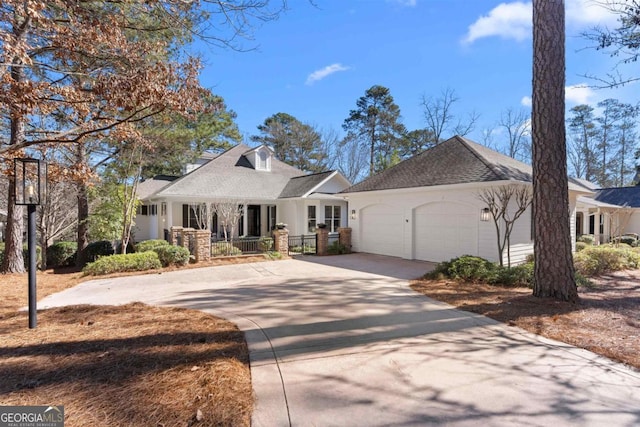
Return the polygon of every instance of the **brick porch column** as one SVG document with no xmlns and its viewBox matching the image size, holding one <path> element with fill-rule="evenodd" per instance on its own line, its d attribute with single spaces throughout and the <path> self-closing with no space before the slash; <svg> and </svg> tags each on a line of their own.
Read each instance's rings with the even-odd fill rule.
<svg viewBox="0 0 640 427">
<path fill-rule="evenodd" d="M 211 256 L 211 230 L 197 230 L 195 233 L 196 250 L 195 257 L 195 261 L 197 262 L 210 260 Z"/>
<path fill-rule="evenodd" d="M 178 245 L 178 237 L 182 235 L 183 226 L 173 226 L 170 228 L 169 235 L 169 243 L 172 245 Z"/>
<path fill-rule="evenodd" d="M 284 229 L 277 229 L 273 231 L 274 237 L 274 247 L 275 251 L 279 252 L 283 255 L 287 256 L 289 251 L 288 244 L 289 232 L 286 228 Z"/>
<path fill-rule="evenodd" d="M 320 256 L 327 255 L 328 251 L 328 242 L 329 232 L 327 228 L 318 228 L 316 231 L 317 237 L 317 241 L 316 254 Z"/>
<path fill-rule="evenodd" d="M 351 253 L 352 245 L 352 229 L 349 227 L 340 227 L 338 228 L 339 238 L 339 243 L 344 246 L 347 250 L 348 253 Z"/>
</svg>

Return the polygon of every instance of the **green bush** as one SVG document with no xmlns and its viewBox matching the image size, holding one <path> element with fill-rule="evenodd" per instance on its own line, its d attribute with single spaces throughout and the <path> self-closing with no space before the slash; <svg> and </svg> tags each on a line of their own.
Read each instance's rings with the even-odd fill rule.
<svg viewBox="0 0 640 427">
<path fill-rule="evenodd" d="M 270 251 L 265 254 L 267 257 L 268 258 L 272 260 L 282 259 L 282 255 L 280 252 L 276 251 Z"/>
<path fill-rule="evenodd" d="M 587 243 L 579 241 L 578 240 L 575 244 L 576 252 L 579 252 L 583 250 L 589 246 Z"/>
<path fill-rule="evenodd" d="M 343 244 L 337 241 L 336 241 L 329 245 L 327 249 L 327 253 L 331 255 L 337 255 L 350 253 L 347 247 Z"/>
<path fill-rule="evenodd" d="M 229 242 L 220 241 L 222 242 L 217 242 L 212 244 L 211 253 L 212 256 L 220 256 L 241 255 L 242 251 L 238 248 L 234 246 Z"/>
<path fill-rule="evenodd" d="M 618 248 L 602 245 L 598 246 L 589 247 L 574 255 L 574 262 L 577 272 L 588 277 L 603 274 L 609 272 L 638 268 L 640 265 L 640 253 L 628 248 Z"/>
<path fill-rule="evenodd" d="M 157 254 L 160 261 L 163 267 L 166 267 L 172 265 L 179 266 L 183 266 L 189 263 L 190 253 L 188 249 L 183 247 L 177 246 L 165 245 L 161 245 L 154 248 L 153 251 Z"/>
<path fill-rule="evenodd" d="M 157 254 L 151 251 L 128 254 L 121 254 L 102 257 L 93 262 L 86 265 L 83 270 L 84 275 L 102 275 L 121 272 L 143 271 L 161 268 L 162 266 Z"/>
<path fill-rule="evenodd" d="M 583 234 L 583 235 L 578 236 L 576 241 L 585 243 L 589 245 L 593 245 L 595 242 L 595 236 L 591 234 Z"/>
<path fill-rule="evenodd" d="M 47 248 L 47 267 L 53 268 L 60 267 L 64 267 L 74 265 L 77 253 L 77 242 L 67 241 L 61 241 L 55 243 Z"/>
<path fill-rule="evenodd" d="M 272 250 L 273 248 L 274 242 L 273 238 L 265 236 L 263 236 L 259 239 L 258 244 L 258 249 L 262 252 L 268 252 Z"/>
<path fill-rule="evenodd" d="M 534 265 L 532 261 L 527 263 L 510 267 L 503 267 L 497 266 L 495 278 L 494 276 L 489 283 L 503 286 L 516 287 L 526 287 L 533 288 Z"/>
<path fill-rule="evenodd" d="M 103 240 L 99 241 L 93 242 L 87 246 L 85 250 L 87 263 L 94 262 L 100 257 L 108 256 L 114 254 L 114 249 L 112 244 L 110 241 Z"/>
<path fill-rule="evenodd" d="M 497 265 L 485 259 L 476 256 L 464 255 L 450 261 L 450 265 L 448 269 L 448 277 L 459 280 L 475 282 L 490 282 L 494 280 L 497 274 Z"/>
<path fill-rule="evenodd" d="M 29 262 L 28 247 L 25 243 L 23 246 L 23 255 L 24 267 L 28 269 Z M 36 266 L 40 268 L 42 259 L 41 248 L 40 246 L 36 246 Z M 5 246 L 5 242 L 0 242 L 0 265 L 4 258 Z"/>
<path fill-rule="evenodd" d="M 638 239 L 633 236 L 629 235 L 623 235 L 623 236 L 615 238 L 611 241 L 615 244 L 625 244 L 631 247 L 635 247 L 638 246 Z"/>
<path fill-rule="evenodd" d="M 139 242 L 135 246 L 137 252 L 145 252 L 150 250 L 154 250 L 158 247 L 171 245 L 166 240 L 156 239 L 148 240 Z"/>
</svg>

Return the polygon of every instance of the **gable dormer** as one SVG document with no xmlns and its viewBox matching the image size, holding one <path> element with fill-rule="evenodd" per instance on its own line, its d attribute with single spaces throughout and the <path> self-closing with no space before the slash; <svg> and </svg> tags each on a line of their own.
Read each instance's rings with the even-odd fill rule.
<svg viewBox="0 0 640 427">
<path fill-rule="evenodd" d="M 272 158 L 274 153 L 272 149 L 265 145 L 260 146 L 255 148 L 244 153 L 245 158 L 249 161 L 255 170 L 260 171 L 271 171 Z"/>
</svg>

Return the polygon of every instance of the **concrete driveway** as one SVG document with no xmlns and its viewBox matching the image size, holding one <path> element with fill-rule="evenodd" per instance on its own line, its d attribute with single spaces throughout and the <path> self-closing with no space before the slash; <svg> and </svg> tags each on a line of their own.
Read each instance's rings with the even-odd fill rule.
<svg viewBox="0 0 640 427">
<path fill-rule="evenodd" d="M 101 304 L 121 304 L 135 301 L 200 309 L 236 322 L 245 332 L 250 351 L 252 379 L 257 401 L 252 422 L 256 426 L 410 426 L 414 425 L 491 426 L 513 425 L 548 426 L 631 426 L 640 424 L 640 373 L 580 349 L 532 335 L 478 315 L 460 311 L 417 294 L 408 287 L 408 279 L 420 276 L 433 265 L 373 255 L 356 254 L 332 257 L 313 257 L 275 262 L 225 266 L 123 278 L 94 280 L 42 300 L 38 308 L 82 303 Z"/>
</svg>

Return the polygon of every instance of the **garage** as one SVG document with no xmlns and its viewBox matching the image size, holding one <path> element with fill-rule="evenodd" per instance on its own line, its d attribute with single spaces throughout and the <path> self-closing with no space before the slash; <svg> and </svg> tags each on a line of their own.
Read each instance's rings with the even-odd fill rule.
<svg viewBox="0 0 640 427">
<path fill-rule="evenodd" d="M 444 261 L 462 255 L 478 255 L 478 217 L 474 210 L 465 205 L 451 202 L 435 202 L 416 208 L 414 215 L 414 224 L 415 230 L 414 237 L 415 259 L 431 261 Z"/>
<path fill-rule="evenodd" d="M 378 204 L 364 207 L 360 212 L 361 235 L 361 250 L 365 252 L 393 256 L 402 256 L 403 250 L 404 217 L 401 210 L 392 206 L 383 204 Z"/>
</svg>

